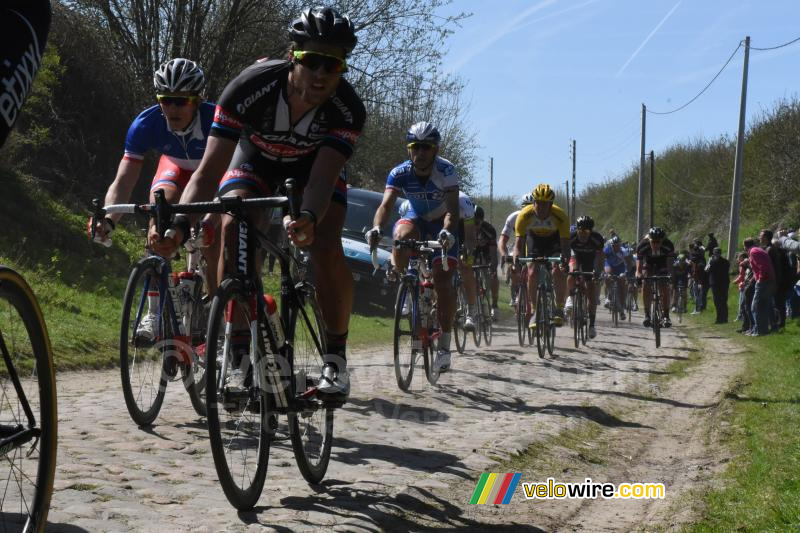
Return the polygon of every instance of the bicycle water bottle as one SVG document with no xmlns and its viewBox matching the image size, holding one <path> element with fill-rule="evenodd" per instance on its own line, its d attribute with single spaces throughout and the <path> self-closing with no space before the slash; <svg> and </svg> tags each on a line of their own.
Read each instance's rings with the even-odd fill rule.
<svg viewBox="0 0 800 533">
<path fill-rule="evenodd" d="M 264 294 L 264 300 L 269 324 L 279 349 L 283 346 L 285 339 L 283 328 L 278 311 L 277 301 L 269 294 Z"/>
</svg>

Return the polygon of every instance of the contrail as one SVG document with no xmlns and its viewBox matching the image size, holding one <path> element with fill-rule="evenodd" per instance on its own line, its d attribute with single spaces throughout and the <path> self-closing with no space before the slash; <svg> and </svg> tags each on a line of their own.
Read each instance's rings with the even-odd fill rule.
<svg viewBox="0 0 800 533">
<path fill-rule="evenodd" d="M 468 51 L 468 53 L 453 63 L 448 70 L 453 73 L 458 70 L 473 58 L 493 44 L 495 42 L 505 36 L 519 24 L 530 16 L 556 2 L 558 0 L 543 0 L 543 1 L 531 7 L 524 11 L 513 20 L 487 39 L 480 43 L 474 48 Z"/>
<path fill-rule="evenodd" d="M 644 40 L 620 69 L 617 73 L 615 77 L 619 77 L 633 60 L 660 28 L 670 17 L 682 2 L 682 0 L 679 0 L 675 5 L 665 16 Z"/>
</svg>

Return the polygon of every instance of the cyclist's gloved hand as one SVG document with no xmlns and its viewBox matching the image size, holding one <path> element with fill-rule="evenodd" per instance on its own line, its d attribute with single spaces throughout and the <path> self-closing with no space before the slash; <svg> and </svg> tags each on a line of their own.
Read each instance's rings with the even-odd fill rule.
<svg viewBox="0 0 800 533">
<path fill-rule="evenodd" d="M 148 241 L 150 249 L 155 253 L 167 259 L 172 258 L 176 253 L 182 239 L 182 235 L 179 229 L 171 228 L 166 231 L 162 239 L 154 225 L 151 225 L 148 234 Z"/>
<path fill-rule="evenodd" d="M 297 219 L 293 220 L 288 216 L 284 218 L 284 228 L 295 246 L 302 248 L 310 246 L 314 240 L 316 224 L 316 216 L 313 212 L 304 209 L 300 211 L 300 215 Z"/>
<path fill-rule="evenodd" d="M 454 246 L 456 240 L 454 235 L 448 231 L 443 228 L 438 235 L 438 239 L 440 243 L 448 249 Z"/>
<path fill-rule="evenodd" d="M 94 217 L 90 217 L 89 222 L 89 236 L 93 241 L 101 244 L 107 247 L 110 247 L 112 243 L 111 238 L 115 228 L 115 224 L 110 218 L 106 217 L 96 223 Z M 94 222 L 94 230 L 93 235 L 91 226 Z"/>
<path fill-rule="evenodd" d="M 375 248 L 378 244 L 382 235 L 381 231 L 380 226 L 376 226 L 369 230 L 365 234 L 365 239 L 371 249 Z"/>
</svg>

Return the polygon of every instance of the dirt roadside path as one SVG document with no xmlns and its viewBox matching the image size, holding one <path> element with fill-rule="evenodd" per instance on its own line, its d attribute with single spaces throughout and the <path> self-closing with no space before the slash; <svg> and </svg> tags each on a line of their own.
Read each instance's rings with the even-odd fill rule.
<svg viewBox="0 0 800 533">
<path fill-rule="evenodd" d="M 539 359 L 534 348 L 520 348 L 510 321 L 499 326 L 492 347 L 475 350 L 470 339 L 466 354 L 454 357 L 453 368 L 435 389 L 426 383 L 421 367 L 415 375 L 411 393 L 401 393 L 395 383 L 390 349 L 364 350 L 350 356 L 353 387 L 350 403 L 336 415 L 334 447 L 328 474 L 320 487 L 310 487 L 300 477 L 288 442 L 273 444 L 266 486 L 255 511 L 239 514 L 228 504 L 217 482 L 204 422 L 195 415 L 184 391 L 177 385 L 170 386 L 162 412 L 152 429 L 136 428 L 126 413 L 117 371 L 59 374 L 59 450 L 55 489 L 50 515 L 51 531 L 288 531 L 320 529 L 360 531 L 473 528 L 548 530 L 605 529 L 627 531 L 665 515 L 678 494 L 695 485 L 698 469 L 710 466 L 705 429 L 716 399 L 739 368 L 733 355 L 705 358 L 688 376 L 659 391 L 649 377 L 663 375 L 668 364 L 686 359 L 693 348 L 683 328 L 664 331 L 662 349 L 656 350 L 650 333 L 635 322 L 615 330 L 603 321 L 609 314 L 599 311 L 599 337 L 587 347 L 576 351 L 563 328 L 557 343 L 558 359 Z M 598 442 L 608 442 L 609 456 L 620 456 L 588 470 L 577 461 L 573 472 L 536 471 L 522 481 L 542 481 L 551 475 L 572 482 L 587 476 L 606 483 L 632 480 L 664 482 L 669 496 L 664 502 L 616 501 L 611 506 L 599 501 L 533 503 L 525 500 L 519 487 L 510 506 L 469 506 L 468 502 L 480 473 L 495 470 L 497 462 L 527 449 L 530 444 L 588 424 L 599 427 Z"/>
</svg>

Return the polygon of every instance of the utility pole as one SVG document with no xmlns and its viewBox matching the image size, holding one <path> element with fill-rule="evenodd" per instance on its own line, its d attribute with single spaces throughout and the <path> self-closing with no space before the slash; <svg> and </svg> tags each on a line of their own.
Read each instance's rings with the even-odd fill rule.
<svg viewBox="0 0 800 533">
<path fill-rule="evenodd" d="M 650 227 L 653 227 L 655 225 L 654 220 L 654 163 L 654 151 L 651 150 L 650 155 Z"/>
<path fill-rule="evenodd" d="M 568 218 L 572 220 L 573 213 L 571 212 L 570 203 L 570 195 L 569 180 L 565 180 L 566 197 L 566 202 Z"/>
<path fill-rule="evenodd" d="M 493 216 L 493 157 L 490 157 L 490 166 L 489 170 L 490 174 L 490 180 L 489 211 L 489 219 L 493 225 L 494 221 Z"/>
<path fill-rule="evenodd" d="M 644 215 L 643 209 L 644 199 L 645 149 L 646 115 L 646 107 L 643 102 L 642 107 L 641 143 L 640 158 L 640 165 L 638 189 L 637 212 L 636 235 L 635 242 L 638 242 L 643 233 Z"/>
<path fill-rule="evenodd" d="M 741 195 L 743 168 L 743 151 L 745 139 L 746 102 L 749 58 L 750 42 L 750 37 L 746 35 L 745 44 L 740 109 L 738 135 L 736 146 L 735 164 L 733 182 L 728 247 L 728 259 L 731 264 L 735 264 L 734 261 L 735 255 L 738 248 L 738 239 L 739 219 L 741 204 Z"/>
<path fill-rule="evenodd" d="M 574 221 L 576 214 L 575 198 L 576 196 L 576 140 L 572 139 L 572 184 L 571 207 L 571 213 L 572 217 L 570 220 Z"/>
</svg>

